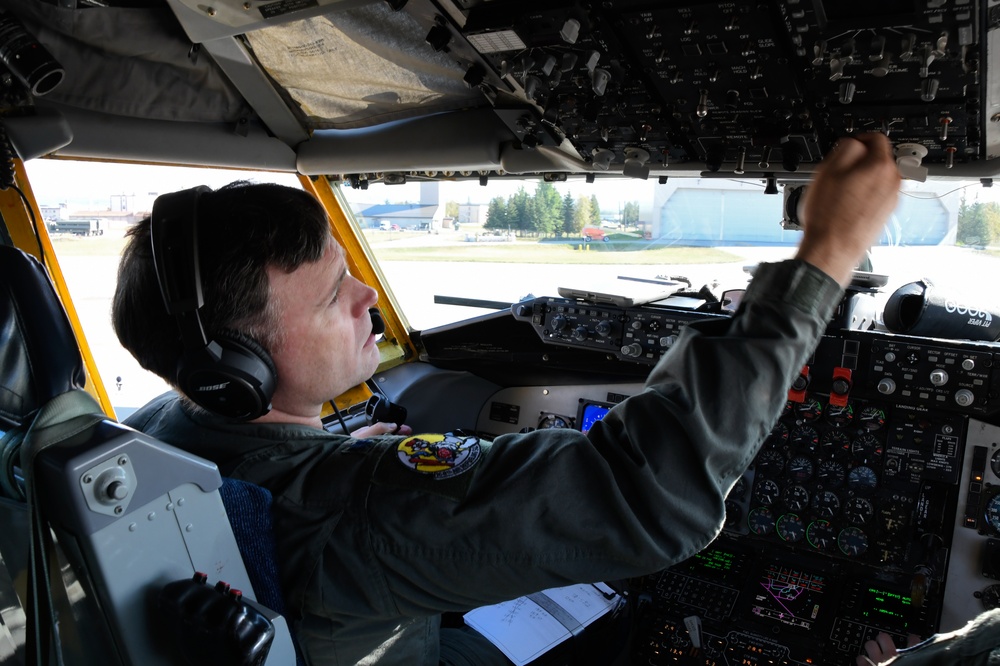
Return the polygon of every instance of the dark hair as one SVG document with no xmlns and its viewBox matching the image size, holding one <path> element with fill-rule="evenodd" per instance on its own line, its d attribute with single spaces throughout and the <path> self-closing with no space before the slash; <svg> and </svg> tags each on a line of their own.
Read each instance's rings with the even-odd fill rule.
<svg viewBox="0 0 1000 666">
<path fill-rule="evenodd" d="M 304 263 L 316 261 L 321 257 L 331 232 L 326 212 L 315 198 L 303 190 L 275 184 L 257 184 L 239 181 L 200 196 L 197 207 L 199 260 L 204 302 L 199 314 L 207 336 L 223 330 L 233 330 L 249 336 L 266 349 L 272 349 L 282 333 L 270 308 L 267 268 L 271 266 L 290 272 Z M 145 218 L 127 232 L 128 239 L 119 265 L 117 286 L 112 305 L 112 321 L 120 343 L 132 353 L 141 366 L 174 384 L 178 362 L 183 350 L 178 324 L 174 316 L 167 313 L 155 272 L 150 241 L 150 218 Z"/>
</svg>

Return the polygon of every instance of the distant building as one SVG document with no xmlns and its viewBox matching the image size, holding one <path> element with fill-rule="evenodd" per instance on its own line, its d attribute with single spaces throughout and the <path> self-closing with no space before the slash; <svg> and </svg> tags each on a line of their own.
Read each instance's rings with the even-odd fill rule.
<svg viewBox="0 0 1000 666">
<path fill-rule="evenodd" d="M 139 221 L 149 214 L 143 212 L 104 210 L 98 211 L 75 211 L 64 214 L 64 219 L 73 220 L 81 220 L 96 219 L 106 221 L 108 229 L 122 229 Z"/>
<path fill-rule="evenodd" d="M 57 205 L 39 205 L 39 209 L 43 220 L 50 221 L 55 221 L 67 218 L 66 217 L 67 205 L 66 203 L 61 203 Z"/>
<path fill-rule="evenodd" d="M 401 230 L 422 231 L 434 231 L 442 228 L 445 215 L 444 206 L 440 203 L 438 182 L 421 182 L 419 203 L 401 204 L 378 204 L 359 209 L 355 213 L 362 228 L 384 229 L 388 225 L 397 225 Z"/>
<path fill-rule="evenodd" d="M 474 225 L 481 225 L 485 223 L 487 217 L 488 205 L 484 204 L 459 204 L 457 222 L 461 225 L 469 224 Z"/>
</svg>

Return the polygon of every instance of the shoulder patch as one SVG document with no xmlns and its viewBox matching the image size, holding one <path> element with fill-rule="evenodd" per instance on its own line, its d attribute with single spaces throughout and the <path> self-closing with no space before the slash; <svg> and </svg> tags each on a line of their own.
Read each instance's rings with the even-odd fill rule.
<svg viewBox="0 0 1000 666">
<path fill-rule="evenodd" d="M 459 475 L 471 469 L 479 459 L 483 452 L 478 437 L 446 433 L 444 434 L 421 434 L 408 437 L 398 443 L 396 452 L 397 458 L 402 465 L 415 472 L 437 480 L 448 479 Z"/>
</svg>

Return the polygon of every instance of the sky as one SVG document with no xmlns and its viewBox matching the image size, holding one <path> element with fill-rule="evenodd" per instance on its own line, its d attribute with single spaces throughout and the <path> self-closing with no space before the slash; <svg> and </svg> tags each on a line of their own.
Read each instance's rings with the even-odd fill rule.
<svg viewBox="0 0 1000 666">
<path fill-rule="evenodd" d="M 133 211 L 149 211 L 155 197 L 161 194 L 200 185 L 216 188 L 235 180 L 245 179 L 260 182 L 276 182 L 298 187 L 298 180 L 294 174 L 147 165 L 132 165 L 64 160 L 34 159 L 25 164 L 39 206 L 54 206 L 64 202 L 70 211 L 88 210 L 95 211 L 110 209 L 112 196 L 129 196 Z M 641 200 L 649 196 L 657 184 L 655 178 L 644 181 L 637 179 L 598 179 L 590 185 L 580 178 L 553 184 L 562 197 L 568 190 L 574 196 L 595 194 L 603 211 L 609 213 L 622 208 L 626 202 Z M 440 201 L 487 204 L 494 196 L 509 197 L 521 186 L 521 181 L 492 178 L 488 187 L 482 187 L 476 180 L 461 182 L 442 181 L 440 193 Z M 366 190 L 345 188 L 347 198 L 355 205 L 409 202 L 419 202 L 419 186 L 416 182 L 395 186 L 374 186 Z M 984 189 L 976 182 L 967 187 L 968 201 L 1000 201 L 1000 186 Z M 530 194 L 534 191 L 535 183 L 529 183 L 526 188 Z M 910 183 L 903 187 L 910 189 L 919 188 L 917 184 Z"/>
</svg>

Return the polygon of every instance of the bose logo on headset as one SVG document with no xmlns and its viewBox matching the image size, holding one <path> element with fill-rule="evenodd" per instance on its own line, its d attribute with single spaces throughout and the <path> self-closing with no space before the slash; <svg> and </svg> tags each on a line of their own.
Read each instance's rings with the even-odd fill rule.
<svg viewBox="0 0 1000 666">
<path fill-rule="evenodd" d="M 210 338 L 206 335 L 198 311 L 204 305 L 198 250 L 198 203 L 201 196 L 212 191 L 209 187 L 199 186 L 191 189 L 159 196 L 154 202 L 151 217 L 151 244 L 157 278 L 167 312 L 176 317 L 184 348 L 176 370 L 176 384 L 187 397 L 205 409 L 220 415 L 241 420 L 255 419 L 267 413 L 276 384 L 276 369 L 268 352 L 252 339 L 236 331 L 213 331 Z"/>
<path fill-rule="evenodd" d="M 167 312 L 177 318 L 183 346 L 175 377 L 176 384 L 189 399 L 208 411 L 238 420 L 251 420 L 267 414 L 276 385 L 277 374 L 271 355 L 253 339 L 237 331 L 227 330 L 213 332 L 210 340 L 205 332 L 198 311 L 204 305 L 198 250 L 198 202 L 201 194 L 213 192 L 209 187 L 199 186 L 191 189 L 159 196 L 154 202 L 151 217 L 151 244 L 157 278 Z M 369 308 L 373 331 L 376 336 L 384 334 L 385 326 L 378 308 Z"/>
</svg>

